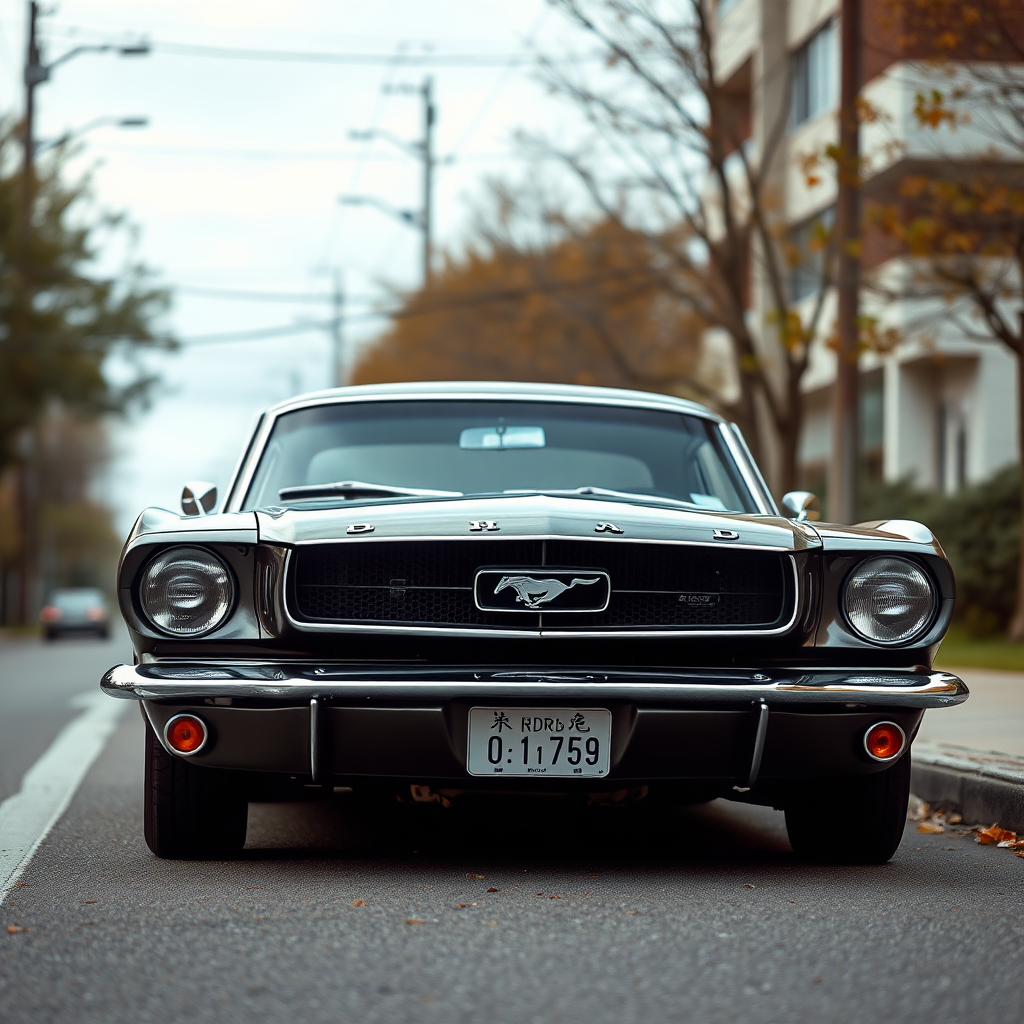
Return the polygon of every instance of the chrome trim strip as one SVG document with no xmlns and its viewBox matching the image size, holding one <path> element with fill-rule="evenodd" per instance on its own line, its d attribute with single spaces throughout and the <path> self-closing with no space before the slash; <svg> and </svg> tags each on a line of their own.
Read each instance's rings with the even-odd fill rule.
<svg viewBox="0 0 1024 1024">
<path fill-rule="evenodd" d="M 764 514 L 779 516 L 780 513 L 738 427 L 734 423 L 720 422 L 719 428 L 728 447 L 753 498 Z"/>
<path fill-rule="evenodd" d="M 311 781 L 315 783 L 319 782 L 319 773 L 320 757 L 319 744 L 320 706 L 321 702 L 318 697 L 311 697 L 310 702 L 310 759 Z"/>
<path fill-rule="evenodd" d="M 127 699 L 179 702 L 218 697 L 250 698 L 281 702 L 305 702 L 312 699 L 371 700 L 518 700 L 547 699 L 592 701 L 623 700 L 676 704 L 713 703 L 778 705 L 835 703 L 912 708 L 937 708 L 961 704 L 970 694 L 964 682 L 952 674 L 943 672 L 889 674 L 878 677 L 897 680 L 896 685 L 872 684 L 870 673 L 849 673 L 846 679 L 834 673 L 808 673 L 756 683 L 752 674 L 740 682 L 715 682 L 699 676 L 676 675 L 677 681 L 645 680 L 640 672 L 605 683 L 540 674 L 533 680 L 487 678 L 442 680 L 338 679 L 289 676 L 278 668 L 279 679 L 216 678 L 217 669 L 210 665 L 211 679 L 160 679 L 154 669 L 121 664 L 107 671 L 99 683 L 107 695 Z"/>
<path fill-rule="evenodd" d="M 555 404 L 593 405 L 628 408 L 642 408 L 686 414 L 721 424 L 725 422 L 718 414 L 697 404 L 666 396 L 651 394 L 650 399 L 604 396 L 518 393 L 503 397 L 495 391 L 475 392 L 402 392 L 390 394 L 353 395 L 331 394 L 309 398 L 268 410 L 256 432 L 247 455 L 244 475 L 233 477 L 223 511 L 240 511 L 243 498 L 249 491 L 258 458 L 248 457 L 262 452 L 278 417 L 303 409 L 323 406 L 373 402 L 445 401 L 544 402 Z"/>
<path fill-rule="evenodd" d="M 771 629 L 742 628 L 713 630 L 657 629 L 639 629 L 593 630 L 588 627 L 580 627 L 573 631 L 548 629 L 500 629 L 488 627 L 468 628 L 437 626 L 393 626 L 335 623 L 311 623 L 298 620 L 293 616 L 288 603 L 288 585 L 285 581 L 282 603 L 286 618 L 290 626 L 300 632 L 341 633 L 365 633 L 403 635 L 434 635 L 468 637 L 539 638 L 643 638 L 724 637 L 741 636 L 748 637 L 781 635 L 792 629 L 796 622 L 800 606 L 799 575 L 794 554 L 785 551 L 788 555 L 793 575 L 793 592 L 792 613 L 787 622 Z M 285 561 L 284 578 L 287 582 L 292 552 L 290 548 Z"/>
<path fill-rule="evenodd" d="M 766 737 L 769 715 L 769 708 L 767 703 L 762 699 L 759 706 L 757 726 L 750 769 L 745 788 L 750 790 L 755 784 L 759 774 Z"/>
<path fill-rule="evenodd" d="M 295 548 L 314 545 L 404 542 L 453 541 L 472 543 L 483 543 L 487 541 L 512 540 L 520 541 L 541 540 L 576 541 L 615 544 L 673 545 L 705 548 L 775 552 L 791 555 L 797 553 L 793 548 L 766 544 L 741 544 L 729 542 L 726 546 L 720 541 L 697 541 L 662 538 L 651 539 L 647 538 L 619 536 L 598 536 L 590 534 L 521 534 L 509 533 L 502 537 L 485 538 L 482 534 L 470 535 L 409 535 L 377 536 L 359 535 L 355 540 L 346 536 L 294 541 L 288 547 Z M 267 545 L 282 547 L 286 545 L 264 540 Z M 818 549 L 822 546 L 809 545 L 803 550 Z"/>
</svg>

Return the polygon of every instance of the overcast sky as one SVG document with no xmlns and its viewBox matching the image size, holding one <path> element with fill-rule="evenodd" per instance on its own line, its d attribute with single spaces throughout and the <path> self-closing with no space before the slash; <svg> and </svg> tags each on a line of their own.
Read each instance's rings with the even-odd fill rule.
<svg viewBox="0 0 1024 1024">
<path fill-rule="evenodd" d="M 349 132 L 374 127 L 412 141 L 421 135 L 421 100 L 385 87 L 421 84 L 426 74 L 433 76 L 438 112 L 437 155 L 455 159 L 438 170 L 434 200 L 438 245 L 457 248 L 465 236 L 467 217 L 487 175 L 522 173 L 513 137 L 519 127 L 565 133 L 576 128 L 572 113 L 549 97 L 528 67 L 505 60 L 556 49 L 569 39 L 563 20 L 542 0 L 70 0 L 58 0 L 39 21 L 46 62 L 78 45 L 148 39 L 155 50 L 146 58 L 86 53 L 55 69 L 51 80 L 37 89 L 37 138 L 46 141 L 102 117 L 147 116 L 151 126 L 133 131 L 102 127 L 88 133 L 75 171 L 94 170 L 96 195 L 102 206 L 125 211 L 140 230 L 139 254 L 176 293 L 169 326 L 190 348 L 153 361 L 163 379 L 151 409 L 116 431 L 117 460 L 109 490 L 123 530 L 147 504 L 177 508 L 184 479 L 211 479 L 223 488 L 258 410 L 295 393 L 330 384 L 330 343 L 320 327 L 266 340 L 200 343 L 205 336 L 327 320 L 332 269 L 342 272 L 351 317 L 346 334 L 357 343 L 380 333 L 385 321 L 364 318 L 387 284 L 412 288 L 420 278 L 419 233 L 375 209 L 339 207 L 340 194 L 373 194 L 400 208 L 419 208 L 420 166 L 387 141 L 353 142 Z M 21 113 L 25 0 L 0 0 L 0 111 Z M 390 64 L 240 59 L 227 51 L 266 50 L 388 58 Z M 399 54 L 474 57 L 478 67 L 452 61 L 431 68 L 394 65 Z M 279 295 L 314 296 L 312 301 L 276 301 Z M 231 297 L 224 292 L 252 292 L 263 298 Z"/>
</svg>

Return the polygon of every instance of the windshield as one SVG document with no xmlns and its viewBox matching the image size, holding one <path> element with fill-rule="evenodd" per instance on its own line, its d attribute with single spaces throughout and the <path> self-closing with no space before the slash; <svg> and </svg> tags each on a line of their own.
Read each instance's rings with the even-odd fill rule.
<svg viewBox="0 0 1024 1024">
<path fill-rule="evenodd" d="M 413 500 L 410 496 L 425 492 L 449 496 L 588 489 L 667 500 L 709 510 L 757 512 L 714 421 L 681 413 L 608 406 L 517 401 L 405 401 L 325 405 L 280 415 L 260 459 L 243 507 L 251 509 L 275 505 L 302 506 L 350 501 Z"/>
</svg>

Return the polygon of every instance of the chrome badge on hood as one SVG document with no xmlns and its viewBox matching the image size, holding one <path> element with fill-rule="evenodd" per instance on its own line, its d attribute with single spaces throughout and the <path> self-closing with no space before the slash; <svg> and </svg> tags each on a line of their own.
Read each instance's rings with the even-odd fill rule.
<svg viewBox="0 0 1024 1024">
<path fill-rule="evenodd" d="M 476 575 L 474 593 L 476 605 L 480 610 L 502 612 L 601 612 L 607 608 L 610 600 L 610 580 L 607 573 L 593 570 L 569 569 L 538 569 L 533 568 L 530 572 L 505 569 L 481 569 Z"/>
</svg>

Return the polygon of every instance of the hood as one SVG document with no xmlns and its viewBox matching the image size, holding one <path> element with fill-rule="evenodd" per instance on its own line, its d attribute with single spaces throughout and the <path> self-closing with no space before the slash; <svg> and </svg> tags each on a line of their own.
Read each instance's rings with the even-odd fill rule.
<svg viewBox="0 0 1024 1024">
<path fill-rule="evenodd" d="M 794 552 L 822 546 L 816 532 L 808 526 L 779 517 L 725 513 L 642 505 L 623 501 L 540 495 L 517 495 L 500 497 L 428 500 L 313 509 L 275 508 L 256 511 L 260 541 L 287 545 L 345 539 L 351 526 L 362 536 L 383 539 L 500 537 L 505 538 L 542 537 L 615 539 L 709 543 L 716 541 L 733 546 L 754 546 Z M 471 529 L 472 524 L 495 522 L 497 529 Z M 737 535 L 715 538 L 716 529 Z M 597 529 L 603 524 L 614 526 L 615 530 Z"/>
</svg>

